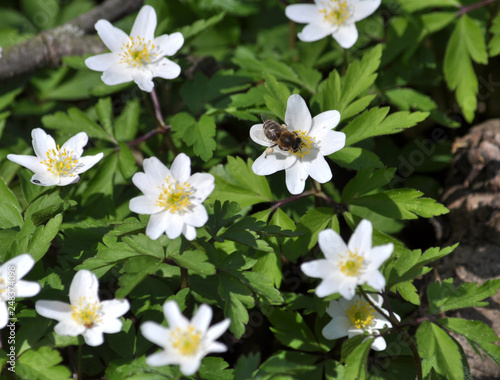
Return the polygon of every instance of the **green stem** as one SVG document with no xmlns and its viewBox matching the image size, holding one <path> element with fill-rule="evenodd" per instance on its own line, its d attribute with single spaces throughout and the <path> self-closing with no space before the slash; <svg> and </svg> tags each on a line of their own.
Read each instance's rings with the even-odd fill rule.
<svg viewBox="0 0 500 380">
<path fill-rule="evenodd" d="M 499 0 L 484 0 L 477 3 L 467 6 L 463 7 L 457 12 L 457 16 L 462 16 L 462 15 L 472 11 L 479 8 L 490 4 Z"/>
<path fill-rule="evenodd" d="M 155 117 L 159 125 L 162 129 L 166 130 L 170 129 L 170 126 L 165 124 L 158 98 L 155 89 L 153 88 L 151 95 L 152 100 L 155 113 Z"/>
</svg>

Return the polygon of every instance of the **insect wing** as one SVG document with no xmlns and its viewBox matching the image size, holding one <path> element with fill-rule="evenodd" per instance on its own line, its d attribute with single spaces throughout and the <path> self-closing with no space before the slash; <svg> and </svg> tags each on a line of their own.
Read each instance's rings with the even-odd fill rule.
<svg viewBox="0 0 500 380">
<path fill-rule="evenodd" d="M 261 116 L 262 121 L 265 122 L 268 120 L 270 120 L 276 122 L 277 124 L 281 124 L 276 120 L 276 118 L 272 116 L 271 115 L 266 113 L 262 113 Z"/>
<path fill-rule="evenodd" d="M 273 142 L 271 141 L 267 138 L 263 129 L 258 129 L 253 132 L 254 137 L 258 138 L 258 139 L 271 143 Z"/>
</svg>

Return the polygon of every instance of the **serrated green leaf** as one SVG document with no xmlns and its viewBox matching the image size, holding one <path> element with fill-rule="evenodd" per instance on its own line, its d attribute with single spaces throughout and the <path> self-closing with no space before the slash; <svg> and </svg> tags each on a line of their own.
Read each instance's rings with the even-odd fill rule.
<svg viewBox="0 0 500 380">
<path fill-rule="evenodd" d="M 225 12 L 220 12 L 220 13 L 207 19 L 198 20 L 191 24 L 183 27 L 178 30 L 183 36 L 185 40 L 190 39 L 201 33 L 211 27 L 222 21 L 225 16 Z"/>
<path fill-rule="evenodd" d="M 467 121 L 472 122 L 477 105 L 478 81 L 472 65 L 472 60 L 481 64 L 485 64 L 489 61 L 483 34 L 479 25 L 467 15 L 460 16 L 460 18 L 452 34 L 448 43 L 444 60 L 444 74 L 449 87 L 452 91 L 456 90 L 456 98 L 460 106 Z"/>
<path fill-rule="evenodd" d="M 96 112 L 99 117 L 101 124 L 103 128 L 109 136 L 113 136 L 113 123 L 112 119 L 113 119 L 112 109 L 111 98 L 108 97 L 104 98 L 100 98 L 96 106 Z"/>
<path fill-rule="evenodd" d="M 231 319 L 230 331 L 237 337 L 239 338 L 245 333 L 245 326 L 249 320 L 248 312 L 246 307 L 251 308 L 253 307 L 255 302 L 249 289 L 235 278 L 222 272 L 218 277 L 219 283 L 218 292 L 224 303 L 224 316 Z"/>
<path fill-rule="evenodd" d="M 37 227 L 33 236 L 30 241 L 28 251 L 35 261 L 39 261 L 48 250 L 52 241 L 59 232 L 59 228 L 62 222 L 62 214 L 57 214 L 55 217 L 48 221 L 46 225 Z"/>
<path fill-rule="evenodd" d="M 416 287 L 409 281 L 404 281 L 406 282 L 400 282 L 396 285 L 395 286 L 396 289 L 404 299 L 412 304 L 416 305 L 420 305 L 420 297 Z"/>
<path fill-rule="evenodd" d="M 395 189 L 372 195 L 366 195 L 357 199 L 350 200 L 348 203 L 365 207 L 379 214 L 390 218 L 399 219 L 417 219 L 419 216 L 427 218 L 448 213 L 448 209 L 431 198 L 421 198 L 423 193 L 413 189 Z"/>
<path fill-rule="evenodd" d="M 149 275 L 153 274 L 158 270 L 162 263 L 162 261 L 150 256 L 140 256 L 138 257 L 134 257 L 124 261 L 123 269 L 124 273 L 119 278 L 118 282 L 119 288 L 116 292 L 116 298 L 124 298 Z"/>
<path fill-rule="evenodd" d="M 141 105 L 138 99 L 134 99 L 127 102 L 122 112 L 116 117 L 114 125 L 114 135 L 117 140 L 126 142 L 134 139 L 136 135 L 137 131 L 139 127 L 139 118 L 141 107 Z"/>
<path fill-rule="evenodd" d="M 16 374 L 21 378 L 26 379 L 49 380 L 68 380 L 72 379 L 71 373 L 69 369 L 63 366 L 58 364 L 62 362 L 62 358 L 59 353 L 59 352 L 48 347 L 40 347 L 40 348 L 27 351 L 16 360 L 16 367 L 15 365 Z"/>
<path fill-rule="evenodd" d="M 401 5 L 409 12 L 416 12 L 424 9 L 438 7 L 458 7 L 462 6 L 460 2 L 456 0 L 400 0 Z"/>
<path fill-rule="evenodd" d="M 495 343 L 500 339 L 492 328 L 491 328 L 485 323 L 481 321 L 473 321 L 457 318 L 446 318 L 435 321 L 440 325 L 449 330 L 464 336 L 472 345 L 476 344 L 500 366 L 500 347 Z"/>
<path fill-rule="evenodd" d="M 365 380 L 367 377 L 367 358 L 370 351 L 371 345 L 373 342 L 374 338 L 364 338 L 366 339 L 357 346 L 349 355 L 346 359 L 345 366 L 344 375 L 344 379 L 349 380 Z"/>
<path fill-rule="evenodd" d="M 380 168 L 384 166 L 382 162 L 378 156 L 370 151 L 357 147 L 345 147 L 340 150 L 328 156 L 333 160 L 339 165 L 347 169 L 352 170 L 360 170 L 365 169 Z"/>
<path fill-rule="evenodd" d="M 418 329 L 416 335 L 418 350 L 424 362 L 426 362 L 440 375 L 448 379 L 460 380 L 464 378 L 464 373 L 461 365 L 457 365 L 461 360 L 461 355 L 456 343 L 440 328 L 436 325 L 426 320 Z"/>
<path fill-rule="evenodd" d="M 387 106 L 382 108 L 373 108 L 363 113 L 357 117 L 342 130 L 346 135 L 346 146 L 351 145 L 370 137 L 393 134 L 400 132 L 405 129 L 409 128 L 426 119 L 429 114 L 428 112 L 415 112 L 411 113 L 406 111 L 397 112 L 387 116 L 389 109 Z"/>
<path fill-rule="evenodd" d="M 57 112 L 51 115 L 42 116 L 42 122 L 45 127 L 52 129 L 54 129 L 74 135 L 80 132 L 86 132 L 89 137 L 91 137 L 113 142 L 112 138 L 106 134 L 100 126 L 88 118 L 83 112 L 76 108 L 69 108 L 67 113 L 61 112 Z"/>
<path fill-rule="evenodd" d="M 272 199 L 272 193 L 266 178 L 265 176 L 256 175 L 251 168 L 253 163 L 250 160 L 246 162 L 240 157 L 227 156 L 227 169 L 232 175 L 242 186 L 252 190 L 254 192 L 267 199 Z"/>
<path fill-rule="evenodd" d="M 428 289 L 429 305 L 429 310 L 432 315 L 444 311 L 469 307 L 479 307 L 486 306 L 488 303 L 482 300 L 497 293 L 500 286 L 500 279 L 488 280 L 478 287 L 476 283 L 464 283 L 459 285 L 456 289 L 453 285 L 453 279 L 447 279 L 440 283 L 436 282 L 430 285 Z"/>
<path fill-rule="evenodd" d="M 277 82 L 276 78 L 267 72 L 264 72 L 264 76 L 266 83 L 266 87 L 268 94 L 264 95 L 265 104 L 271 112 L 275 114 L 278 119 L 284 120 L 286 110 L 287 106 L 287 102 L 290 95 L 288 88 L 283 84 Z"/>
<path fill-rule="evenodd" d="M 493 57 L 499 54 L 500 54 L 500 13 L 495 16 L 492 25 L 490 29 L 490 33 L 492 34 L 492 37 L 488 45 L 489 53 L 490 57 Z"/>
<path fill-rule="evenodd" d="M 134 250 L 139 254 L 147 256 L 152 256 L 157 258 L 161 260 L 165 259 L 165 254 L 164 249 L 160 242 L 156 240 L 152 240 L 145 235 L 141 234 L 137 235 L 129 236 L 125 236 L 121 239 L 126 245 Z"/>
<path fill-rule="evenodd" d="M 246 356 L 242 355 L 239 357 L 234 370 L 234 380 L 245 380 L 253 377 L 253 373 L 257 370 L 260 359 L 260 353 L 256 352 L 257 353 L 250 353 Z"/>
<path fill-rule="evenodd" d="M 357 198 L 371 191 L 384 186 L 392 180 L 396 169 L 392 168 L 383 168 L 374 172 L 370 169 L 366 169 L 360 170 L 354 178 L 345 186 L 341 200 L 343 202 Z"/>
<path fill-rule="evenodd" d="M 402 110 L 408 111 L 411 109 L 422 111 L 431 111 L 437 109 L 437 105 L 435 101 L 430 97 L 415 90 L 410 88 L 400 88 L 396 89 L 392 89 L 385 92 L 385 94 L 388 98 L 389 102 L 397 107 Z"/>
<path fill-rule="evenodd" d="M 14 194 L 7 185 L 2 177 L 0 175 L 0 198 L 2 203 L 6 203 L 11 205 L 19 212 L 23 211 L 22 210 L 17 199 Z"/>
<path fill-rule="evenodd" d="M 233 274 L 239 278 L 246 285 L 255 292 L 268 300 L 272 304 L 279 304 L 284 302 L 283 298 L 280 293 L 273 285 L 270 279 L 264 274 L 251 271 L 246 271 L 242 272 L 237 272 Z"/>
<path fill-rule="evenodd" d="M 230 365 L 221 358 L 217 357 L 205 357 L 202 362 L 198 371 L 198 375 L 201 379 L 212 380 L 234 380 L 233 369 L 228 368 Z"/>
<path fill-rule="evenodd" d="M 272 325 L 271 330 L 279 341 L 287 347 L 297 350 L 312 352 L 324 351 L 324 347 L 321 347 L 317 342 L 313 333 L 307 325 L 300 314 L 292 311 L 282 310 L 278 308 L 275 308 L 266 316 Z"/>
<path fill-rule="evenodd" d="M 208 257 L 206 253 L 198 250 L 192 251 L 186 251 L 181 254 L 174 255 L 170 256 L 179 266 L 186 268 L 196 273 L 204 275 L 211 275 L 215 274 L 215 266 L 208 261 Z"/>
</svg>

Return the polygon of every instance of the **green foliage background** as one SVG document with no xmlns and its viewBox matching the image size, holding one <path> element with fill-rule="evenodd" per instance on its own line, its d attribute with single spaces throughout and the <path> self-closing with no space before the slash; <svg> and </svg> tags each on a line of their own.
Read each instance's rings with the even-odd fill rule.
<svg viewBox="0 0 500 380">
<path fill-rule="evenodd" d="M 462 348 L 448 332 L 464 335 L 473 346 L 500 363 L 500 353 L 495 332 L 482 322 L 448 318 L 442 312 L 487 304 L 482 300 L 498 292 L 500 281 L 454 286 L 451 279 L 431 284 L 423 293 L 414 282 L 433 269 L 428 265 L 453 251 L 454 247 L 409 247 L 405 237 L 423 232 L 405 229 L 405 221 L 442 215 L 448 210 L 434 200 L 451 157 L 451 139 L 476 121 L 499 114 L 489 103 L 496 99 L 497 57 L 500 52 L 500 19 L 497 2 L 475 9 L 468 8 L 475 0 L 385 0 L 374 15 L 356 24 L 361 35 L 353 48 L 344 52 L 331 37 L 309 44 L 296 40 L 297 27 L 287 20 L 280 0 L 150 0 L 159 19 L 156 35 L 181 31 L 187 41 L 174 59 L 183 69 L 180 77 L 172 81 L 156 80 L 156 89 L 171 133 L 159 133 L 142 142 L 135 140 L 157 128 L 152 101 L 133 83 L 106 87 L 98 73 L 85 68 L 84 57 L 65 57 L 61 67 L 41 70 L 0 84 L 0 255 L 2 262 L 27 251 L 38 262 L 27 278 L 42 283 L 40 295 L 17 303 L 16 376 L 26 379 L 70 379 L 81 338 L 60 337 L 53 332 L 54 321 L 36 316 L 33 306 L 36 299 L 66 299 L 75 270 L 90 269 L 100 278 L 101 298 L 126 297 L 132 302 L 121 333 L 106 335 L 105 345 L 95 348 L 83 345 L 83 372 L 87 378 L 130 379 L 180 378 L 177 366 L 150 368 L 144 358 L 156 349 L 137 330 L 144 320 L 164 321 L 161 307 L 166 299 L 175 299 L 188 316 L 201 302 L 214 306 L 214 319 L 231 318 L 230 332 L 221 339 L 229 348 L 228 354 L 204 359 L 197 378 L 206 379 L 386 379 L 415 378 L 414 354 L 402 336 L 407 333 L 416 342 L 425 379 L 466 379 L 470 371 Z M 328 318 L 324 311 L 328 303 L 309 294 L 317 282 L 305 277 L 298 268 L 302 260 L 318 256 L 317 233 L 330 227 L 347 237 L 362 217 L 374 223 L 373 245 L 395 243 L 394 256 L 382 266 L 392 307 L 403 319 L 403 325 L 383 334 L 393 351 L 373 353 L 364 337 L 328 342 L 320 333 Z M 310 196 L 290 201 L 282 172 L 265 178 L 252 173 L 251 164 L 263 151 L 247 137 L 250 126 L 259 122 L 263 111 L 283 120 L 289 94 L 298 93 L 307 101 L 313 115 L 332 109 L 340 110 L 342 119 L 338 129 L 347 135 L 346 147 L 328 157 L 335 177 L 320 187 L 309 180 Z M 192 158 L 193 170 L 214 174 L 216 188 L 205 204 L 211 217 L 194 242 L 163 237 L 154 242 L 143 234 L 148 218 L 130 213 L 127 202 L 139 193 L 130 180 L 144 158 L 155 156 L 169 166 L 177 152 L 184 152 Z M 32 154 L 30 132 L 40 126 L 61 142 L 84 130 L 91 140 L 85 154 L 104 152 L 104 159 L 82 177 L 79 183 L 65 188 L 43 188 L 30 184 L 31 172 L 5 159 L 8 153 Z M 5 49 L 92 9 L 97 2 L 86 0 L 65 2 L 5 1 L 1 7 L 0 45 Z M 3 374 L 8 377 L 6 335 L 2 334 L 4 347 L 0 352 Z M 114 24 L 128 32 L 136 15 L 131 15 Z M 33 21 L 40 10 L 47 16 L 42 24 Z M 422 160 L 415 164 L 415 152 L 421 152 Z M 189 286 L 180 286 L 186 273 Z"/>
</svg>

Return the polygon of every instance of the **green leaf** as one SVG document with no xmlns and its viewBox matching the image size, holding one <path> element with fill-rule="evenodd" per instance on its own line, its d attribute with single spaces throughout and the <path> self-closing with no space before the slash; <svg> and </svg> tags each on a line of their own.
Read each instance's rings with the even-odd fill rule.
<svg viewBox="0 0 500 380">
<path fill-rule="evenodd" d="M 429 272 L 432 269 L 424 266 L 429 263 L 439 259 L 449 254 L 459 245 L 455 244 L 456 245 L 441 249 L 437 247 L 430 248 L 423 253 L 419 250 L 408 251 L 398 257 L 388 276 L 386 287 L 390 288 L 396 284 L 403 281 L 412 280 Z"/>
<path fill-rule="evenodd" d="M 429 305 L 429 312 L 433 314 L 450 310 L 471 307 L 480 307 L 489 305 L 484 299 L 496 294 L 500 286 L 500 279 L 488 280 L 478 287 L 476 283 L 465 283 L 461 284 L 455 289 L 453 285 L 453 279 L 447 279 L 440 283 L 436 282 L 430 285 L 428 289 Z"/>
<path fill-rule="evenodd" d="M 374 172 L 370 169 L 365 169 L 358 171 L 357 175 L 345 186 L 341 200 L 343 202 L 357 198 L 371 191 L 384 186 L 391 181 L 395 173 L 396 169 L 383 168 Z"/>
<path fill-rule="evenodd" d="M 0 198 L 2 203 L 4 203 L 8 204 L 12 206 L 19 212 L 23 211 L 22 210 L 14 194 L 7 185 L 2 177 L 0 175 Z"/>
<path fill-rule="evenodd" d="M 127 102 L 121 114 L 116 117 L 114 125 L 114 135 L 117 140 L 120 141 L 126 142 L 134 139 L 137 133 L 139 126 L 139 119 L 141 107 L 141 104 L 138 99 L 134 99 Z"/>
<path fill-rule="evenodd" d="M 153 274 L 159 269 L 162 264 L 162 261 L 150 256 L 141 256 L 139 257 L 135 257 L 125 260 L 123 268 L 124 273 L 119 278 L 118 282 L 119 288 L 116 292 L 116 298 L 124 298 L 149 275 Z"/>
<path fill-rule="evenodd" d="M 62 359 L 59 352 L 48 347 L 40 347 L 40 348 L 27 351 L 16 360 L 16 367 L 15 365 L 16 374 L 21 378 L 26 379 L 49 380 L 61 380 L 72 379 L 71 373 L 68 368 L 58 364 L 62 362 Z"/>
<path fill-rule="evenodd" d="M 229 364 L 219 357 L 205 357 L 202 361 L 197 375 L 202 379 L 207 380 L 234 380 L 233 369 L 228 368 Z"/>
<path fill-rule="evenodd" d="M 109 96 L 105 98 L 100 98 L 96 106 L 96 112 L 99 117 L 101 124 L 103 128 L 109 136 L 113 136 L 113 123 L 112 119 L 113 119 L 111 99 Z"/>
<path fill-rule="evenodd" d="M 218 292 L 224 303 L 224 316 L 231 319 L 230 331 L 239 339 L 245 331 L 245 326 L 249 320 L 248 309 L 245 307 L 252 308 L 255 302 L 250 290 L 238 280 L 226 273 L 220 273 L 218 277 L 219 283 Z"/>
<path fill-rule="evenodd" d="M 421 198 L 423 193 L 413 189 L 402 189 L 389 190 L 381 193 L 370 195 L 366 195 L 357 199 L 350 200 L 348 203 L 365 207 L 379 214 L 390 218 L 399 219 L 416 219 L 420 216 L 426 218 L 430 218 L 434 216 L 449 213 L 448 209 L 431 198 Z"/>
<path fill-rule="evenodd" d="M 420 305 L 420 297 L 416 287 L 409 281 L 405 281 L 407 282 L 402 282 L 398 283 L 395 287 L 402 297 L 404 299 L 414 305 Z"/>
<path fill-rule="evenodd" d="M 415 90 L 410 88 L 399 88 L 386 91 L 385 94 L 388 98 L 389 102 L 397 107 L 402 110 L 408 111 L 411 109 L 422 111 L 431 111 L 437 109 L 437 105 L 435 101 L 430 97 Z"/>
<path fill-rule="evenodd" d="M 436 321 L 439 324 L 445 328 L 456 333 L 464 336 L 473 347 L 478 346 L 500 366 L 500 347 L 496 343 L 499 339 L 495 331 L 485 323 L 480 321 L 474 321 L 457 318 L 444 318 Z"/>
<path fill-rule="evenodd" d="M 193 251 L 186 251 L 181 254 L 178 254 L 170 256 L 179 266 L 186 268 L 196 273 L 204 275 L 212 275 L 216 273 L 214 265 L 208 261 L 207 253 L 197 250 Z"/>
<path fill-rule="evenodd" d="M 212 157 L 216 147 L 215 135 L 216 127 L 214 120 L 210 117 L 203 114 L 198 122 L 190 115 L 186 113 L 178 113 L 172 118 L 170 122 L 173 132 L 177 135 L 189 146 L 193 146 L 194 153 L 199 156 L 205 161 L 208 161 Z"/>
<path fill-rule="evenodd" d="M 498 13 L 495 17 L 491 26 L 490 31 L 492 35 L 492 37 L 488 44 L 489 52 L 490 57 L 493 57 L 499 54 L 500 54 L 500 13 Z"/>
<path fill-rule="evenodd" d="M 406 111 L 397 112 L 387 116 L 389 109 L 387 106 L 382 108 L 373 108 L 363 113 L 357 117 L 342 130 L 346 135 L 346 145 L 352 145 L 360 141 L 370 137 L 399 133 L 403 130 L 414 126 L 428 117 L 429 112 L 415 112 L 411 113 Z"/>
<path fill-rule="evenodd" d="M 198 20 L 193 23 L 189 25 L 186 25 L 178 30 L 181 32 L 185 40 L 191 39 L 197 35 L 203 32 L 222 21 L 225 16 L 225 12 L 220 12 L 220 13 L 205 20 L 205 19 Z"/>
<path fill-rule="evenodd" d="M 273 285 L 270 279 L 264 274 L 251 271 L 245 271 L 243 272 L 236 272 L 234 275 L 239 278 L 246 285 L 255 292 L 261 296 L 265 298 L 272 304 L 280 304 L 284 302 L 283 298 L 280 293 Z"/>
<path fill-rule="evenodd" d="M 278 308 L 273 308 L 267 317 L 272 325 L 271 330 L 279 341 L 287 347 L 297 350 L 312 352 L 324 351 L 326 349 L 319 345 L 313 333 L 307 325 L 300 314 L 292 311 L 282 310 Z"/>
<path fill-rule="evenodd" d="M 252 190 L 255 193 L 266 199 L 272 199 L 272 193 L 266 178 L 265 176 L 256 175 L 251 168 L 253 163 L 250 159 L 245 163 L 241 157 L 237 157 L 227 156 L 227 169 L 232 175 L 242 186 Z"/>
<path fill-rule="evenodd" d="M 88 118 L 83 112 L 76 108 L 69 108 L 67 114 L 63 112 L 57 112 L 51 115 L 42 116 L 42 122 L 45 127 L 74 135 L 80 132 L 86 132 L 89 137 L 91 137 L 113 142 L 112 138 L 103 131 L 100 126 Z"/>
<path fill-rule="evenodd" d="M 400 2 L 404 9 L 410 12 L 416 12 L 424 9 L 438 7 L 458 7 L 462 6 L 460 2 L 456 0 L 401 0 Z"/>
<path fill-rule="evenodd" d="M 57 214 L 55 217 L 48 221 L 46 225 L 37 227 L 29 244 L 28 250 L 30 254 L 34 259 L 36 261 L 40 260 L 45 254 L 48 250 L 52 241 L 59 232 L 59 228 L 62 222 L 62 214 Z"/>
<path fill-rule="evenodd" d="M 362 148 L 356 147 L 345 147 L 340 150 L 328 156 L 339 165 L 347 169 L 352 170 L 358 170 L 367 169 L 380 168 L 384 166 L 382 162 L 378 156 L 370 151 Z"/>
<path fill-rule="evenodd" d="M 284 120 L 287 106 L 288 99 L 290 95 L 288 88 L 283 84 L 277 82 L 276 78 L 267 72 L 264 72 L 264 76 L 266 83 L 266 88 L 269 94 L 264 95 L 265 103 L 269 110 L 275 114 L 279 119 Z"/>
<path fill-rule="evenodd" d="M 461 362 L 461 355 L 456 343 L 440 328 L 436 325 L 428 321 L 424 321 L 417 331 L 416 336 L 418 350 L 423 360 L 423 366 L 430 365 L 439 375 L 443 376 L 447 379 L 452 379 L 457 380 L 464 379 L 464 372 L 461 365 L 457 365 Z"/>
<path fill-rule="evenodd" d="M 138 170 L 135 159 L 133 153 L 126 143 L 120 142 L 119 144 L 118 161 L 118 165 L 121 172 L 124 178 L 129 179 L 135 174 Z"/>
<path fill-rule="evenodd" d="M 484 37 L 480 27 L 476 22 L 467 15 L 463 15 L 458 22 L 452 34 L 448 43 L 444 60 L 444 74 L 449 87 L 452 91 L 456 90 L 456 97 L 457 101 L 461 107 L 465 118 L 469 123 L 472 122 L 477 105 L 478 81 L 472 65 L 472 60 L 481 64 L 487 64 L 488 58 Z"/>
<path fill-rule="evenodd" d="M 365 380 L 367 377 L 367 358 L 370 351 L 371 345 L 373 342 L 374 338 L 365 338 L 366 340 L 362 341 L 356 348 L 352 350 L 346 360 L 344 375 L 344 379 L 349 380 Z M 348 340 L 352 340 L 352 338 Z"/>
<path fill-rule="evenodd" d="M 260 360 L 260 356 L 259 351 L 255 353 L 249 353 L 248 356 L 241 355 L 238 359 L 234 371 L 234 380 L 245 380 L 253 378 L 253 373 L 257 370 Z"/>
</svg>

